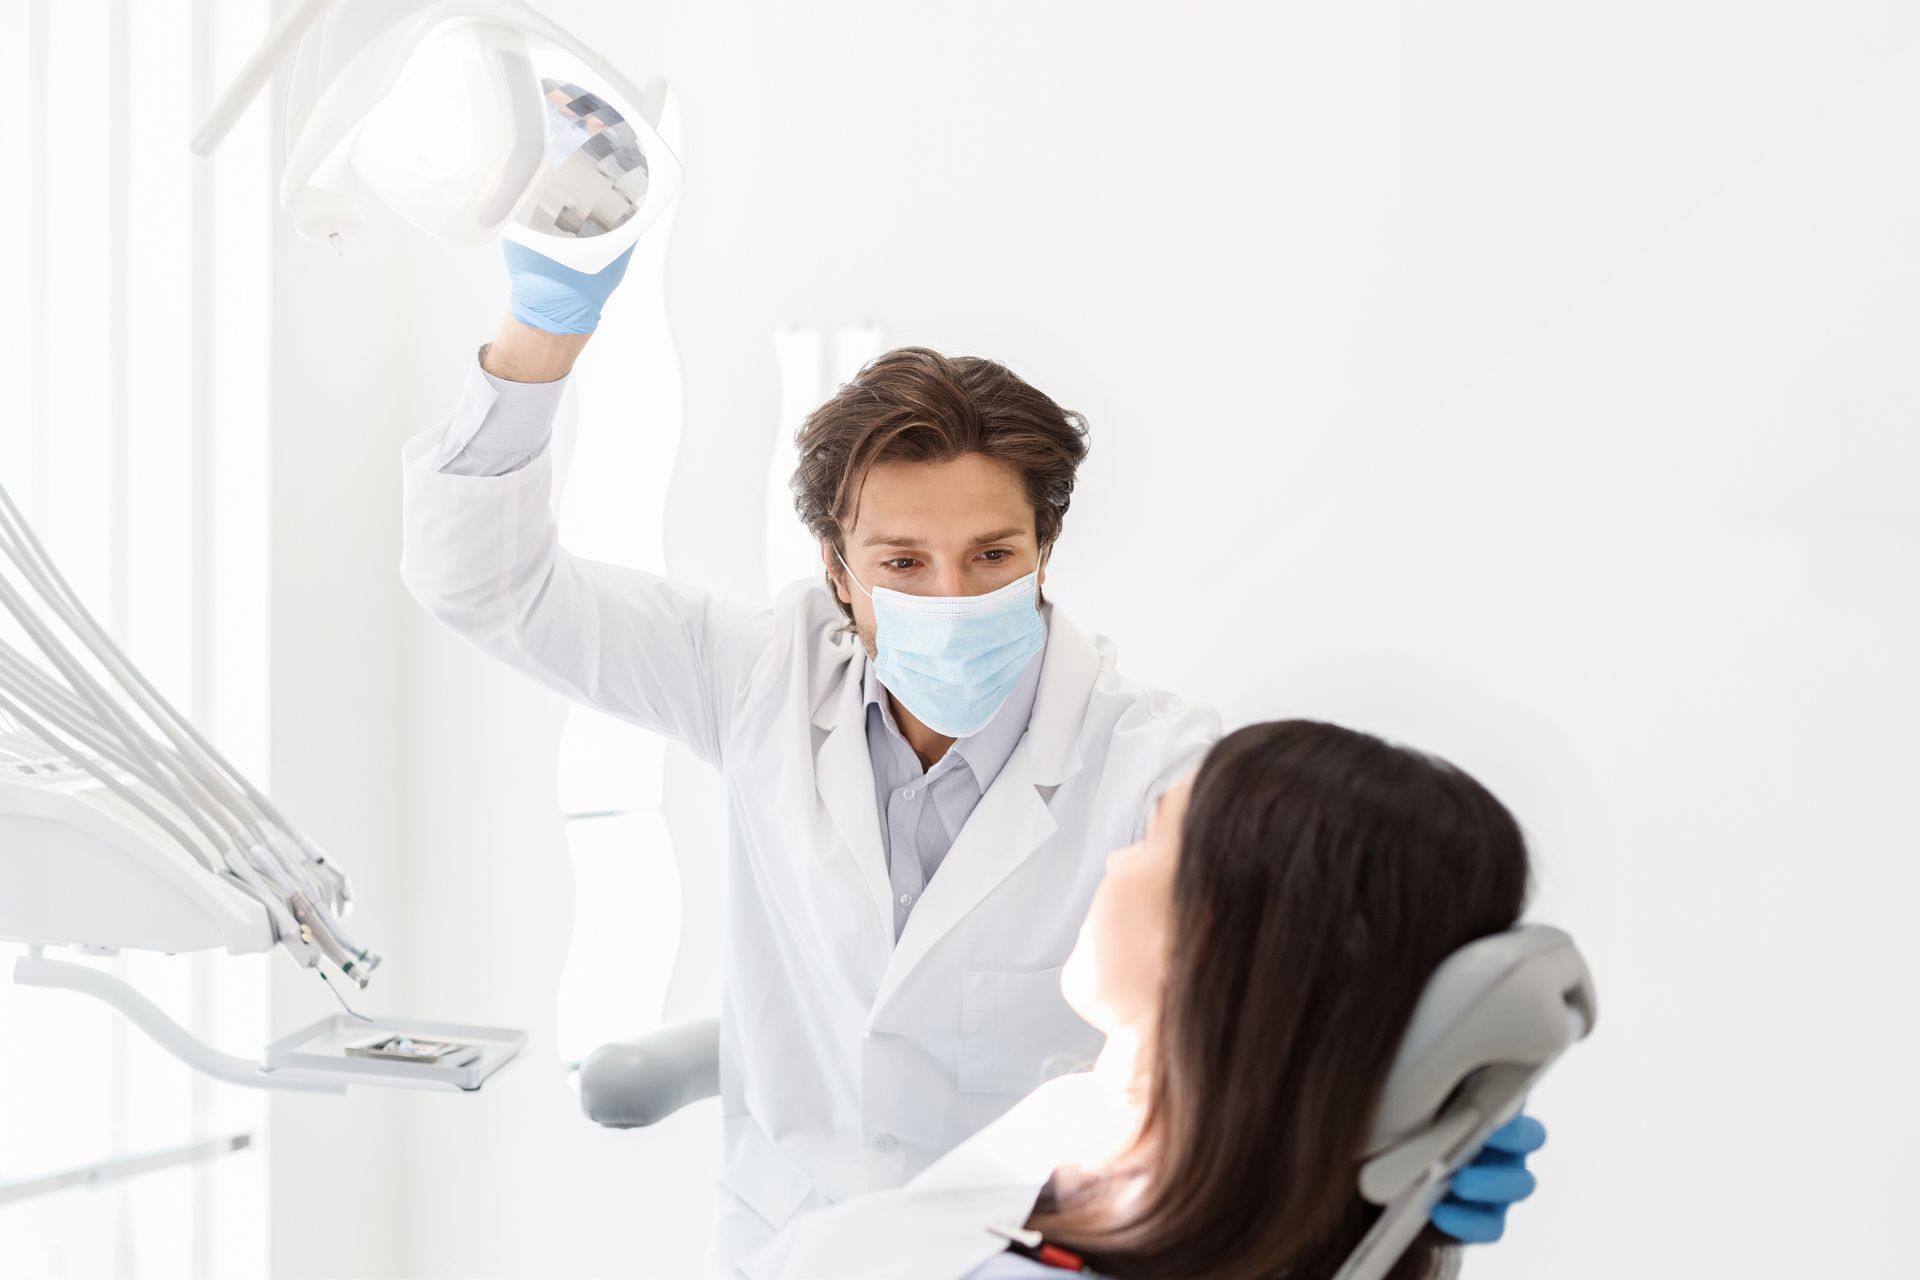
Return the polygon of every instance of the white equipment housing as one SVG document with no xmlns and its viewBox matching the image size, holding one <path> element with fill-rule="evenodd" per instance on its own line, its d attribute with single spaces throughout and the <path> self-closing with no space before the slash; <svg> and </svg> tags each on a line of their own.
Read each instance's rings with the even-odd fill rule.
<svg viewBox="0 0 1920 1280">
<path fill-rule="evenodd" d="M 352 1083 L 472 1091 L 521 1053 L 526 1035 L 516 1030 L 386 1018 L 359 1019 L 334 1014 L 278 1042 L 257 1062 L 228 1056 L 197 1039 L 129 985 L 101 969 L 44 956 L 48 946 L 69 946 L 93 953 L 139 950 L 178 954 L 215 950 L 241 954 L 270 951 L 277 943 L 271 919 L 261 903 L 198 864 L 139 813 L 83 771 L 33 756 L 30 743 L 13 736 L 0 742 L 0 941 L 28 944 L 29 953 L 15 962 L 13 979 L 19 984 L 77 991 L 111 1005 L 182 1062 L 228 1084 L 305 1092 L 342 1092 Z M 357 1058 L 347 1049 L 383 1031 L 423 1038 L 455 1038 L 475 1046 L 469 1061 L 459 1066 Z"/>
<path fill-rule="evenodd" d="M 42 946 L 76 946 L 93 950 L 137 949 L 176 954 L 215 949 L 241 954 L 268 951 L 276 942 L 265 908 L 228 882 L 209 874 L 142 817 L 79 769 L 21 763 L 17 756 L 0 767 L 0 938 Z"/>
</svg>

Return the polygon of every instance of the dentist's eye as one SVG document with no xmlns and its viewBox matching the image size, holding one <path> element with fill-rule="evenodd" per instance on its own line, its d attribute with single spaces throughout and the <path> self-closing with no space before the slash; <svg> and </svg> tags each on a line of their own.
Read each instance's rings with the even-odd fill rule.
<svg viewBox="0 0 1920 1280">
<path fill-rule="evenodd" d="M 1011 549 L 993 549 L 983 553 L 990 563 L 1003 563 L 1015 554 Z"/>
<path fill-rule="evenodd" d="M 883 566 L 894 572 L 906 572 L 913 568 L 918 562 L 910 558 L 895 558 L 883 562 Z"/>
</svg>

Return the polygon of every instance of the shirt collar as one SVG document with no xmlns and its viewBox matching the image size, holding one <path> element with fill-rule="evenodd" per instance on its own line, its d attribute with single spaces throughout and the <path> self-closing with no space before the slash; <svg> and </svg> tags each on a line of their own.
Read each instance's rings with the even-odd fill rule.
<svg viewBox="0 0 1920 1280">
<path fill-rule="evenodd" d="M 958 754 L 973 773 L 980 791 L 984 794 L 1012 754 L 1030 723 L 1036 699 L 1045 648 L 1029 661 L 1005 700 L 987 724 L 973 734 L 956 740 L 949 752 Z M 865 705 L 877 708 L 887 732 L 904 740 L 886 701 L 886 691 L 870 658 L 864 663 L 863 688 Z"/>
</svg>

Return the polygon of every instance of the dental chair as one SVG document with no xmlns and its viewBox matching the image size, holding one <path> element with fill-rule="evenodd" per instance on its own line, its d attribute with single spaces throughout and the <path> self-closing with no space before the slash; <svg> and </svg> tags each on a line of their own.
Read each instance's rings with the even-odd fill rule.
<svg viewBox="0 0 1920 1280">
<path fill-rule="evenodd" d="M 1335 1280 L 1381 1280 L 1420 1233 L 1455 1173 L 1481 1151 L 1491 1134 L 1519 1113 L 1534 1085 L 1569 1046 L 1590 1034 L 1597 1017 L 1596 995 L 1588 967 L 1567 933 L 1549 925 L 1526 925 L 1470 943 L 1445 960 L 1427 981 L 1389 1073 L 1357 1176 L 1363 1198 L 1384 1208 Z M 594 1121 L 613 1128 L 647 1127 L 694 1101 L 718 1094 L 718 1020 L 706 1018 L 599 1048 L 581 1065 L 580 1088 L 583 1110 Z"/>
<path fill-rule="evenodd" d="M 1455 1173 L 1482 1149 L 1490 1135 L 1520 1112 L 1532 1087 L 1570 1045 L 1591 1033 L 1597 1014 L 1595 990 L 1586 963 L 1567 934 L 1549 925 L 1527 925 L 1470 943 L 1444 961 L 1429 980 L 1411 1018 L 1383 1090 L 1357 1180 L 1362 1197 L 1384 1210 L 1337 1275 L 1335 1280 L 1377 1280 L 1385 1276 L 1424 1227 Z"/>
</svg>

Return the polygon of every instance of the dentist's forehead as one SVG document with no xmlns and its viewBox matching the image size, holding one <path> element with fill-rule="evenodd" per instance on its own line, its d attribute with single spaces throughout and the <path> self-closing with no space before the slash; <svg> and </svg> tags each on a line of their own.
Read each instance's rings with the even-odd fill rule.
<svg viewBox="0 0 1920 1280">
<path fill-rule="evenodd" d="M 851 541 L 861 547 L 885 545 L 909 548 L 967 541 L 977 543 L 1035 536 L 1035 517 L 1019 474 L 1006 464 L 976 453 L 940 462 L 886 462 L 873 467 L 862 481 L 845 529 Z"/>
</svg>

